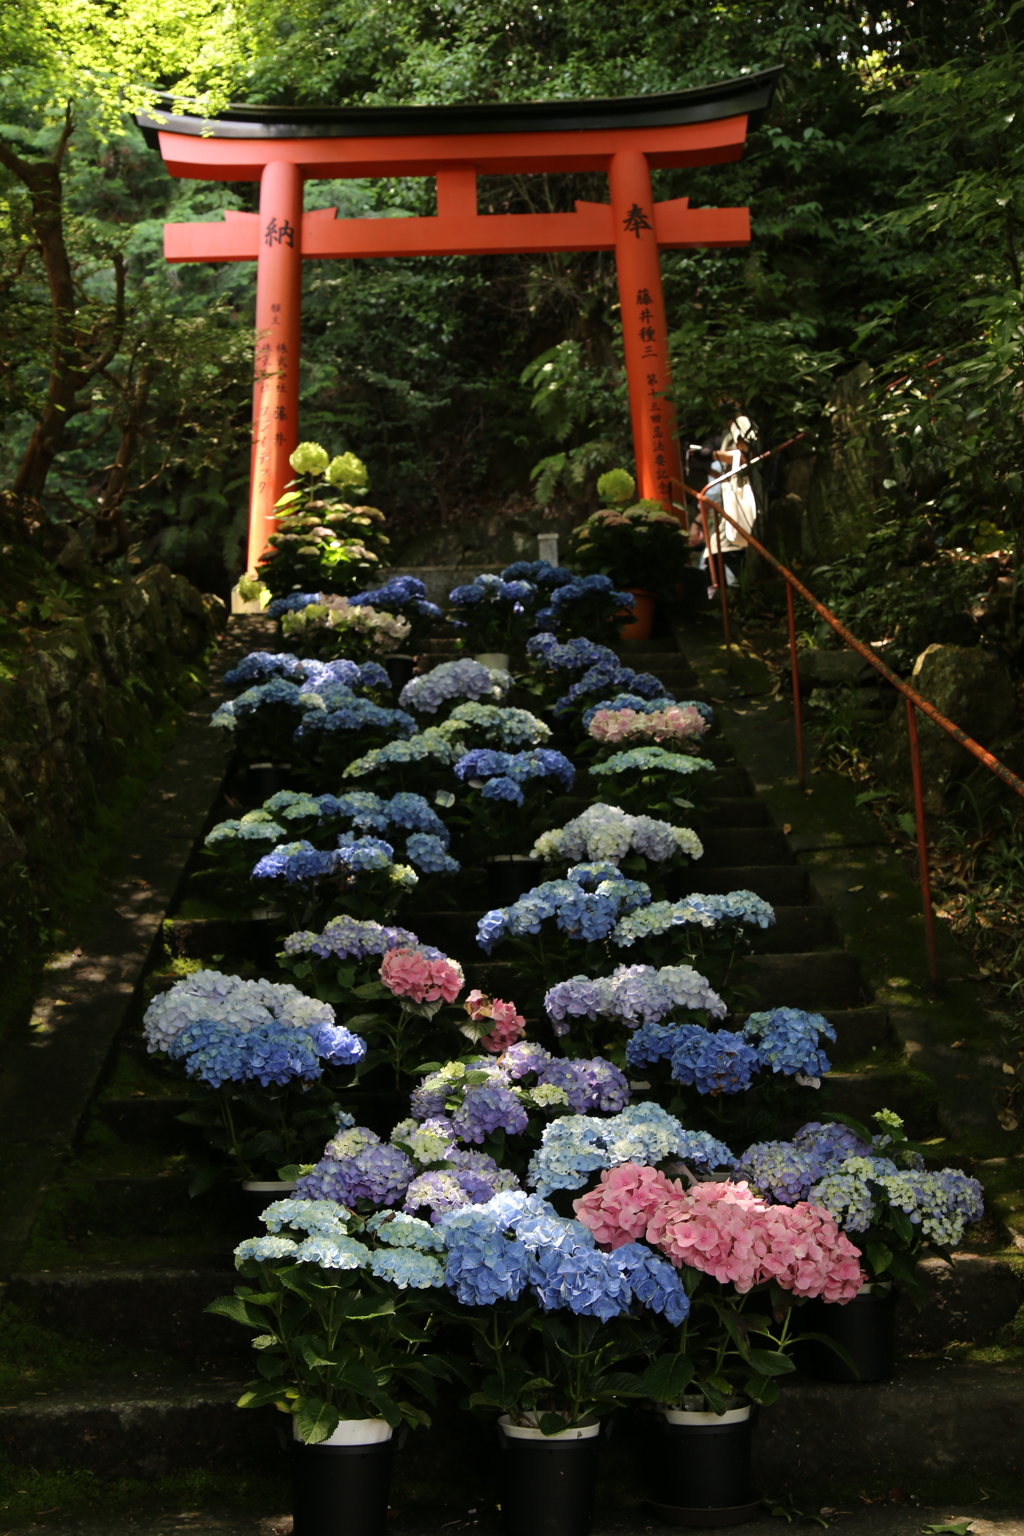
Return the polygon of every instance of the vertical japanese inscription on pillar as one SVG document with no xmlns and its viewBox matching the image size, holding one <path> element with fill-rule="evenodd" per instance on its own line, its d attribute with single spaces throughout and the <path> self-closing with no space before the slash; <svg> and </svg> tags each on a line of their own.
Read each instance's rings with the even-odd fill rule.
<svg viewBox="0 0 1024 1536">
<path fill-rule="evenodd" d="M 662 395 L 669 382 L 660 378 L 658 370 L 662 354 L 667 355 L 667 337 L 658 336 L 655 302 L 649 288 L 641 288 L 636 291 L 634 320 L 637 338 L 642 345 L 642 356 L 652 370 L 646 374 L 648 389 L 647 423 L 652 449 L 652 461 L 656 471 L 658 495 L 667 505 L 671 496 L 671 477 L 669 453 L 666 447 L 665 427 L 667 420 Z"/>
</svg>

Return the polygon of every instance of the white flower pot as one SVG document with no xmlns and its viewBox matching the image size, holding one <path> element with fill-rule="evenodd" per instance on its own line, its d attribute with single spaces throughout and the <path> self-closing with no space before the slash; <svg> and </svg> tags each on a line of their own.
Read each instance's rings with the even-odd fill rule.
<svg viewBox="0 0 1024 1536">
<path fill-rule="evenodd" d="M 485 666 L 490 670 L 508 671 L 510 658 L 507 653 L 479 653 L 472 659 Z"/>
<path fill-rule="evenodd" d="M 376 1418 L 341 1420 L 332 1435 L 317 1444 L 330 1447 L 379 1444 L 389 1441 L 393 1434 L 392 1428 L 384 1419 Z M 294 1440 L 301 1441 L 296 1422 L 293 1416 L 292 1426 Z"/>
<path fill-rule="evenodd" d="M 593 1439 L 600 1434 L 600 1424 L 573 1426 L 552 1435 L 546 1435 L 535 1423 L 531 1425 L 518 1425 L 513 1423 L 508 1415 L 502 1415 L 498 1421 L 502 1433 L 509 1438 L 554 1443 Z"/>
</svg>

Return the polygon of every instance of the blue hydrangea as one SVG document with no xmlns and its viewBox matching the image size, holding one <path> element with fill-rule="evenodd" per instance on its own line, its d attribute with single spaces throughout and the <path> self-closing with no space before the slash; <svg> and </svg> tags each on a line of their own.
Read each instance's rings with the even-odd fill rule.
<svg viewBox="0 0 1024 1536">
<path fill-rule="evenodd" d="M 302 659 L 287 652 L 254 651 L 250 653 L 234 666 L 223 674 L 222 680 L 225 685 L 231 687 L 240 685 L 247 686 L 261 683 L 277 676 L 297 682 L 304 680 L 306 663 Z"/>
<path fill-rule="evenodd" d="M 808 1122 L 798 1130 L 793 1139 L 793 1146 L 805 1152 L 823 1171 L 841 1163 L 851 1156 L 866 1157 L 871 1155 L 872 1148 L 850 1128 L 837 1122 Z"/>
<path fill-rule="evenodd" d="M 760 1065 L 758 1054 L 742 1037 L 727 1030 L 709 1031 L 695 1026 L 685 1030 L 685 1036 L 676 1047 L 671 1058 L 671 1076 L 685 1086 L 694 1086 L 700 1094 L 739 1093 L 749 1087 Z"/>
<path fill-rule="evenodd" d="M 608 647 L 600 645 L 580 636 L 561 643 L 553 633 L 543 632 L 530 637 L 526 646 L 528 656 L 551 671 L 584 672 L 596 666 L 618 667 L 619 662 L 616 653 Z"/>
<path fill-rule="evenodd" d="M 798 1074 L 818 1079 L 830 1070 L 830 1063 L 819 1043 L 822 1037 L 832 1041 L 836 1039 L 836 1031 L 822 1015 L 789 1008 L 777 1008 L 770 1011 L 751 1014 L 742 1029 L 744 1038 L 754 1043 L 762 1064 L 771 1067 L 773 1072 L 791 1076 Z"/>
<path fill-rule="evenodd" d="M 663 700 L 666 696 L 664 684 L 651 673 L 636 673 L 633 669 L 616 664 L 603 664 L 593 666 L 578 679 L 554 704 L 554 714 L 569 713 L 579 700 L 595 694 L 616 690 L 631 691 L 642 697 Z"/>
<path fill-rule="evenodd" d="M 407 1249 L 376 1250 L 370 1258 L 368 1269 L 378 1278 L 393 1283 L 399 1290 L 414 1289 L 428 1289 L 442 1286 L 445 1282 L 445 1268 L 438 1259 L 426 1253 Z"/>
<path fill-rule="evenodd" d="M 659 746 L 642 746 L 614 753 L 602 762 L 593 765 L 587 770 L 593 776 L 606 777 L 622 773 L 671 773 L 685 778 L 699 777 L 716 771 L 714 765 L 705 759 L 686 754 L 671 752 Z"/>
<path fill-rule="evenodd" d="M 425 874 L 454 874 L 460 871 L 460 863 L 446 852 L 445 845 L 440 838 L 433 834 L 415 833 L 407 837 L 406 848 L 407 856 L 413 865 Z"/>
<path fill-rule="evenodd" d="M 735 1168 L 736 1159 L 726 1146 L 707 1133 L 687 1131 L 678 1120 L 655 1103 L 641 1102 L 605 1119 L 578 1114 L 561 1117 L 549 1123 L 543 1132 L 541 1145 L 531 1159 L 527 1175 L 528 1183 L 544 1196 L 557 1189 L 576 1190 L 586 1185 L 594 1173 L 627 1162 L 653 1166 L 672 1157 L 703 1168 Z"/>
<path fill-rule="evenodd" d="M 477 941 L 488 954 L 504 938 L 539 933 L 543 922 L 554 917 L 558 929 L 573 939 L 583 941 L 598 940 L 608 937 L 621 913 L 650 899 L 650 888 L 640 882 L 627 881 L 615 871 L 615 878 L 598 882 L 596 890 L 588 893 L 574 877 L 573 869 L 565 880 L 542 882 L 509 907 L 490 910 L 477 924 Z"/>
<path fill-rule="evenodd" d="M 306 607 L 321 601 L 321 593 L 292 593 L 283 597 L 274 599 L 269 603 L 265 611 L 267 617 L 274 619 L 279 618 L 286 614 L 300 611 Z"/>
<path fill-rule="evenodd" d="M 526 581 L 543 588 L 553 588 L 574 581 L 574 574 L 566 568 L 553 565 L 543 559 L 531 562 L 523 561 L 514 562 L 499 573 L 503 581 Z"/>
<path fill-rule="evenodd" d="M 679 1326 L 689 1315 L 690 1301 L 679 1273 L 672 1264 L 639 1243 L 631 1243 L 618 1248 L 612 1256 L 628 1281 L 633 1297 L 643 1306 L 666 1319 L 670 1326 Z"/>
<path fill-rule="evenodd" d="M 204 969 L 180 981 L 150 1004 L 143 1022 L 149 1052 L 164 1050 L 174 1060 L 183 1060 L 187 1074 L 217 1087 L 228 1081 L 257 1080 L 264 1086 L 320 1077 L 322 1058 L 341 1064 L 355 1064 L 367 1050 L 364 1039 L 335 1024 L 331 1006 L 307 996 L 291 985 L 247 980 Z"/>
</svg>

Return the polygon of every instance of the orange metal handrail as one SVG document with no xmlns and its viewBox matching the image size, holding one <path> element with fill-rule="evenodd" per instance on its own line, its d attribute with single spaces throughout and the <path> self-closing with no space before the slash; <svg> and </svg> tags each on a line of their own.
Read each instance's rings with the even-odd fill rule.
<svg viewBox="0 0 1024 1536">
<path fill-rule="evenodd" d="M 845 644 L 863 657 L 905 699 L 915 808 L 915 815 L 929 975 L 933 985 L 939 981 L 928 863 L 928 848 L 916 714 L 919 710 L 1019 795 L 1024 798 L 1024 782 L 992 754 L 976 742 L 887 667 L 867 645 L 856 638 L 826 606 L 819 602 L 797 577 L 762 544 L 706 496 L 707 485 L 701 493 L 683 485 L 683 489 L 698 501 L 710 563 L 711 557 L 706 506 L 711 505 L 718 516 L 724 518 L 787 582 L 787 614 L 794 703 L 794 717 L 799 788 L 804 788 L 804 754 L 793 592 L 797 591 L 808 604 L 838 634 Z M 754 463 L 784 449 L 799 439 L 793 438 L 708 484 L 715 485 L 747 470 Z M 731 656 L 727 600 L 722 601 L 727 658 Z M 725 566 L 719 540 L 718 558 L 720 569 Z M 725 585 L 723 568 L 720 588 L 724 600 Z"/>
</svg>

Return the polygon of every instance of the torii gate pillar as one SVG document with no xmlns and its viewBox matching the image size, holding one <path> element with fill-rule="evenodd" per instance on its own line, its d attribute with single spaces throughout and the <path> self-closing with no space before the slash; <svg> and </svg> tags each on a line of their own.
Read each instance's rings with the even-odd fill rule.
<svg viewBox="0 0 1024 1536">
<path fill-rule="evenodd" d="M 640 497 L 659 501 L 670 511 L 673 491 L 682 480 L 681 457 L 675 431 L 675 411 L 665 393 L 671 389 L 668 337 L 650 171 L 646 155 L 638 150 L 621 150 L 612 156 L 609 166 L 609 183 L 615 233 L 615 256 L 633 441 Z"/>
<path fill-rule="evenodd" d="M 256 332 L 249 528 L 249 572 L 254 575 L 257 561 L 275 527 L 274 506 L 293 476 L 288 458 L 298 444 L 299 378 L 301 331 L 303 175 L 299 166 L 287 160 L 271 160 L 263 168 L 260 181 L 259 252 L 257 263 Z"/>
</svg>

